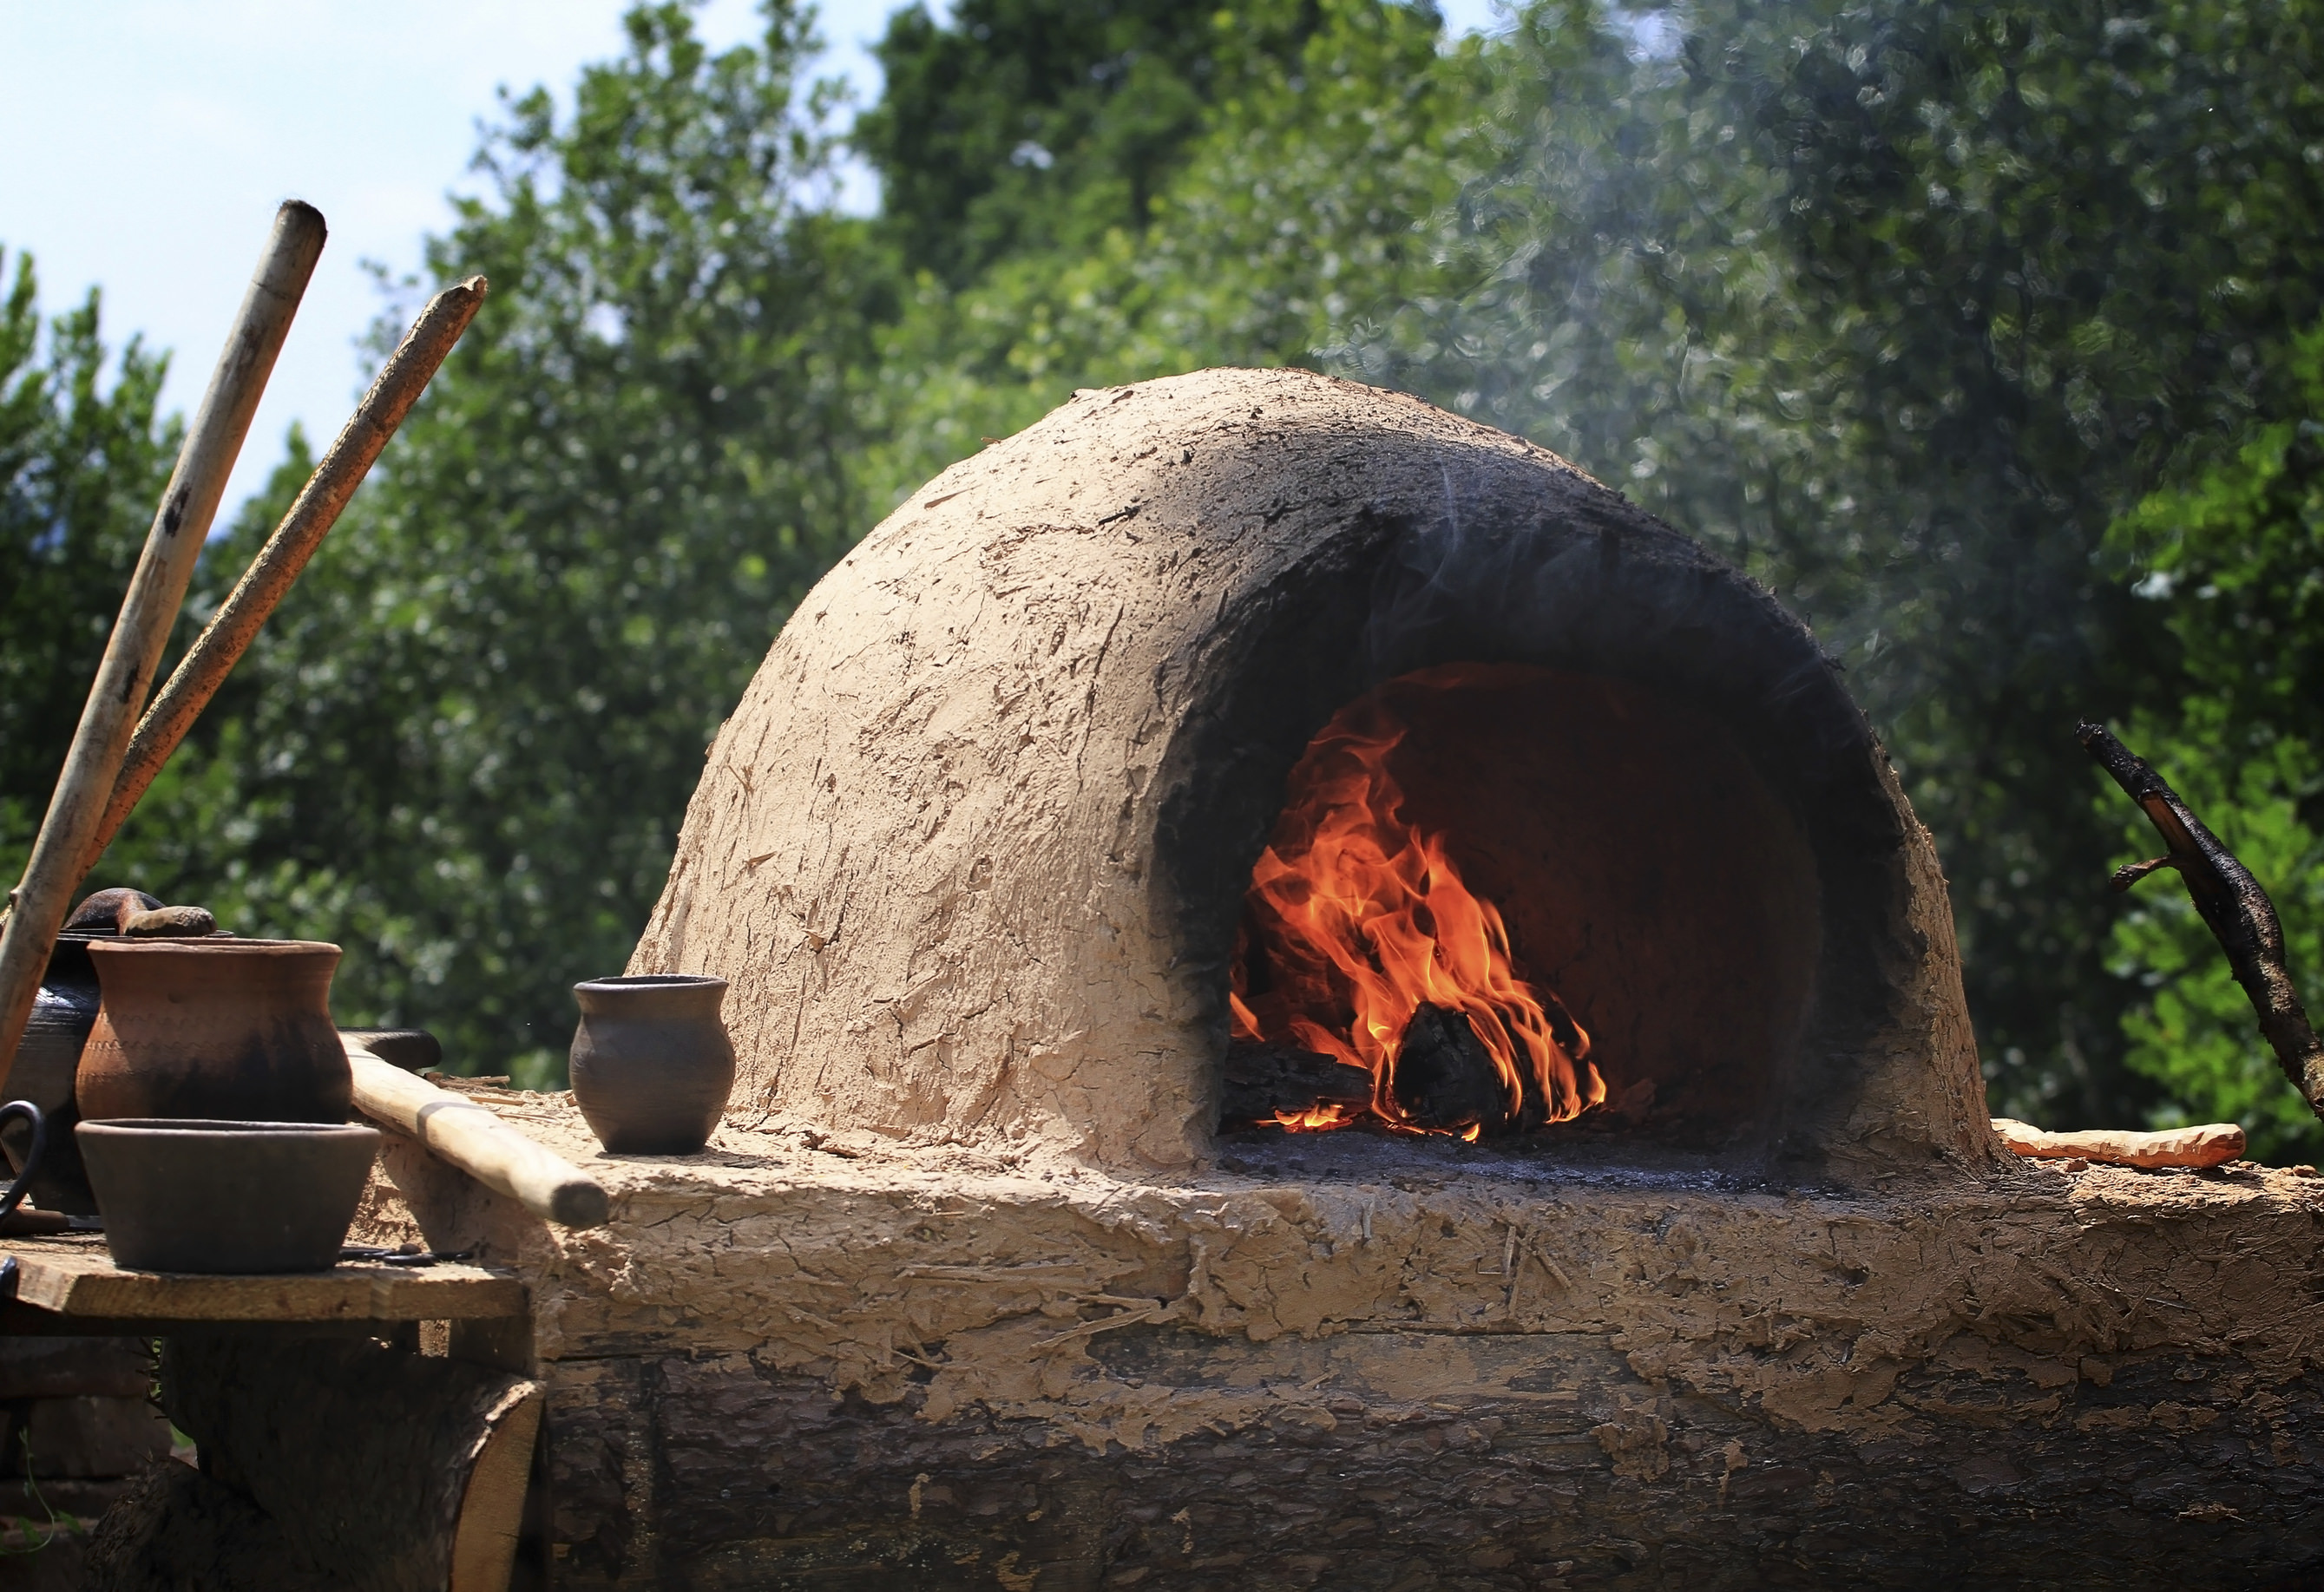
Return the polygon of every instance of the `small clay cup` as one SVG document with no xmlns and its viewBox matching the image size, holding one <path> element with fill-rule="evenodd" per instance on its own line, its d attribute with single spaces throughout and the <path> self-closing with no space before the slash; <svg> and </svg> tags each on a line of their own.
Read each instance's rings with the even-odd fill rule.
<svg viewBox="0 0 2324 1592">
<path fill-rule="evenodd" d="M 372 1168 L 381 1134 L 366 1125 L 146 1119 L 80 1122 L 74 1130 L 105 1223 L 106 1245 L 116 1265 L 132 1270 L 201 1274 L 272 1274 L 319 1271 L 335 1265 Z"/>
<path fill-rule="evenodd" d="M 719 1014 L 727 982 L 713 977 L 672 974 L 629 976 L 586 981 L 573 987 L 582 1014 L 569 1054 L 571 1087 L 585 1118 L 605 1149 L 617 1154 L 687 1155 L 702 1150 L 726 1106 L 735 1077 L 735 1054 Z"/>
<path fill-rule="evenodd" d="M 83 1120 L 147 1118 L 344 1123 L 352 1103 L 352 1073 L 328 1008 L 328 989 L 341 949 L 323 942 L 219 939 L 91 941 L 88 949 L 103 991 L 101 1006 L 79 1059 L 76 1090 Z"/>
</svg>

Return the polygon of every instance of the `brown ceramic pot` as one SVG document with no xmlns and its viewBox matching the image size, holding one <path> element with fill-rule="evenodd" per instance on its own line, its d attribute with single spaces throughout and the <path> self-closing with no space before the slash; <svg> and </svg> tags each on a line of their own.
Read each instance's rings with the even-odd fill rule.
<svg viewBox="0 0 2324 1592">
<path fill-rule="evenodd" d="M 717 1125 L 733 1085 L 735 1055 L 719 1014 L 727 982 L 716 978 L 689 975 L 640 975 L 586 981 L 574 987 L 582 1015 L 569 1054 L 571 1084 L 578 1108 L 604 1148 L 614 1153 L 683 1155 L 700 1151 Z"/>
<path fill-rule="evenodd" d="M 341 953 L 338 945 L 313 942 L 222 939 L 92 942 L 89 949 L 102 990 L 100 1008 L 79 1062 L 77 1090 L 81 1119 L 192 1118 L 300 1123 L 343 1123 L 351 1106 L 352 1074 L 327 1003 L 330 980 Z"/>
</svg>

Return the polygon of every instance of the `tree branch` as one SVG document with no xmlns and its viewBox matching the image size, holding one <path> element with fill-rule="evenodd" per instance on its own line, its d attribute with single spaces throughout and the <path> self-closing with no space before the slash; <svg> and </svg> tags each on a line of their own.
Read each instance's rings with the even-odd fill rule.
<svg viewBox="0 0 2324 1592">
<path fill-rule="evenodd" d="M 2077 728 L 2081 744 L 2144 813 L 2169 847 L 2166 856 L 2118 870 L 2112 887 L 2122 891 L 2161 867 L 2177 870 L 2199 912 L 2225 952 L 2234 975 L 2256 1010 L 2260 1027 L 2286 1073 L 2320 1118 L 2324 1117 L 2324 1049 L 2310 1024 L 2286 963 L 2282 932 L 2276 912 L 2259 883 L 2146 762 L 2131 752 L 2104 725 L 2085 722 Z"/>
</svg>

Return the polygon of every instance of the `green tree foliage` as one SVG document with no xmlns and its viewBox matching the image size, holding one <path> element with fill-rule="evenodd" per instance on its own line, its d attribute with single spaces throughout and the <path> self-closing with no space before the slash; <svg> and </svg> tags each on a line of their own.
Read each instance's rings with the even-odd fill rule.
<svg viewBox="0 0 2324 1592">
<path fill-rule="evenodd" d="M 569 119 L 540 91 L 513 102 L 479 159 L 491 187 L 428 252 L 438 281 L 486 273 L 492 298 L 355 503 L 240 669 L 244 702 L 134 819 L 123 850 L 152 860 L 187 835 L 152 889 L 208 901 L 237 929 L 334 938 L 352 947 L 334 998 L 344 1020 L 418 1020 L 440 1030 L 455 1059 L 549 1074 L 571 1029 L 570 982 L 619 970 L 664 878 L 673 833 L 714 733 L 795 600 L 840 551 L 857 520 L 845 466 L 848 387 L 865 362 L 862 226 L 811 202 L 829 164 L 819 102 L 794 93 L 805 26 L 779 9 L 761 45 L 711 57 L 693 36 L 683 6 L 634 10 L 625 55 L 584 73 Z M 267 525 L 272 503 L 242 523 L 214 562 L 237 568 Z"/>
<path fill-rule="evenodd" d="M 1452 148 L 1473 101 L 1464 89 L 1478 54 L 1441 61 L 1434 13 L 1366 0 L 1225 8 L 1180 5 L 1174 32 L 1199 45 L 1200 79 L 1212 94 L 1152 189 L 1132 211 L 1117 203 L 1124 181 L 1104 150 L 1067 143 L 1042 179 L 1052 190 L 1080 179 L 1094 198 L 1067 189 L 1059 205 L 1102 219 L 1063 240 L 1028 226 L 1019 244 L 961 287 L 929 268 L 915 271 L 896 320 L 882 327 L 862 471 L 867 500 L 886 507 L 988 437 L 1018 431 L 1082 386 L 1114 384 L 1213 365 L 1310 363 L 1351 309 L 1397 296 L 1435 268 L 1416 221 L 1453 197 Z M 909 237 L 939 231 L 941 217 L 895 212 L 885 220 Z M 915 74 L 890 87 L 887 114 L 927 120 L 943 108 L 898 104 Z M 925 18 L 910 11 L 897 18 L 888 49 L 924 37 Z M 985 224 L 964 215 L 950 222 L 967 248 Z"/>
<path fill-rule="evenodd" d="M 2218 761 L 2223 827 L 2302 882 L 2315 828 L 2309 730 L 2246 704 L 2260 676 L 2207 660 L 2202 636 L 2312 625 L 2292 585 L 2190 576 L 2151 602 L 2131 594 L 2144 570 L 2104 530 L 2144 493 L 2228 461 L 2255 416 L 2293 413 L 2290 337 L 2324 309 L 2324 82 L 2316 0 L 1706 1 L 1631 8 L 1536 0 L 1506 35 L 1446 48 L 1432 8 L 1387 0 L 960 0 L 947 23 L 908 8 L 880 46 L 890 85 L 857 134 L 886 186 L 881 214 L 853 220 L 832 209 L 824 99 L 798 87 L 806 38 L 790 5 L 773 5 L 764 47 L 708 57 L 678 3 L 639 7 L 622 58 L 586 72 L 568 115 L 540 93 L 512 103 L 480 159 L 491 187 L 429 251 L 429 276 L 491 275 L 485 314 L 252 659 L 116 851 L 166 893 L 214 900 L 244 929 L 330 934 L 351 945 L 342 1008 L 442 1027 L 468 1064 L 561 1048 L 569 980 L 618 964 L 659 886 L 701 749 L 799 592 L 904 491 L 1082 387 L 1222 363 L 1307 363 L 1421 394 L 1548 444 L 1742 562 L 1818 627 L 1888 739 L 1947 861 L 1997 1106 L 2070 1127 L 2228 1100 L 2202 1080 L 2251 1053 L 2200 950 L 2158 896 L 2120 929 L 2101 884 L 2122 833 L 2070 733 L 2088 713 L 2247 756 Z M 202 577 L 237 565 L 304 468 L 296 459 Z"/>
<path fill-rule="evenodd" d="M 2151 1093 L 2119 1064 L 2124 984 L 2107 970 L 2107 910 L 2095 890 L 2115 830 L 2093 820 L 2073 722 L 2169 692 L 2151 622 L 2094 561 L 2105 526 L 2181 454 L 2216 447 L 2266 395 L 2270 352 L 2316 313 L 2324 235 L 2324 77 L 2315 6 L 2222 3 L 1951 5 L 1713 0 L 1639 19 L 1565 4 L 1534 8 L 1500 60 L 1484 161 L 1440 230 L 1457 292 L 1411 301 L 1351 340 L 1351 364 L 1545 441 L 1744 561 L 1818 625 L 1885 732 L 1951 872 L 1974 1009 L 2001 1105 L 2031 1117 L 2118 1121 Z"/>
<path fill-rule="evenodd" d="M 2187 695 L 2143 713 L 2126 732 L 2270 891 L 2284 926 L 2290 966 L 2314 1015 L 2324 1018 L 2324 327 L 2300 339 L 2284 363 L 2291 418 L 2261 427 L 2238 452 L 2183 485 L 2153 493 L 2112 528 L 2112 548 L 2143 575 L 2137 588 L 2162 614 L 2181 653 Z M 2243 1122 L 2262 1155 L 2324 1155 L 2324 1128 L 2279 1069 L 2246 998 L 2172 874 L 2138 887 L 2139 906 L 2116 927 L 2112 945 L 2122 971 L 2143 993 L 2126 1019 L 2130 1065 L 2167 1089 L 2157 1123 L 2224 1119 Z M 2097 803 L 2100 820 L 2120 828 L 2138 856 L 2157 849 L 2146 824 L 2117 796 Z"/>
<path fill-rule="evenodd" d="M 45 327 L 38 311 L 34 262 L 20 252 L 12 274 L 0 253 L 0 278 L 11 284 L 0 308 L 0 566 L 10 573 L 0 584 L 0 870 L 12 881 L 20 875 L 179 444 L 179 427 L 155 418 L 168 357 L 151 354 L 133 336 L 107 381 L 97 293 Z"/>
<path fill-rule="evenodd" d="M 1116 230 L 1141 231 L 1169 176 L 1181 166 L 1208 105 L 1234 89 L 1240 65 L 1252 58 L 1296 59 L 1319 9 L 1300 0 L 1263 0 L 1226 11 L 1185 0 L 964 0 L 942 25 L 918 2 L 894 14 L 877 50 L 888 90 L 860 119 L 853 138 L 882 179 L 882 230 L 898 240 L 906 267 L 958 287 L 1009 254 L 1090 251 Z"/>
</svg>

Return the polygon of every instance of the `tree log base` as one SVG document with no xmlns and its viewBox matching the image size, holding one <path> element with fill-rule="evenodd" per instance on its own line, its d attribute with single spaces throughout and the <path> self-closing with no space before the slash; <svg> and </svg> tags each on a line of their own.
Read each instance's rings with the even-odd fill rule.
<svg viewBox="0 0 2324 1592">
<path fill-rule="evenodd" d="M 1093 1354 L 1113 1390 L 1178 1401 L 1241 1396 L 1243 1425 L 1100 1454 L 1073 1419 L 1010 1418 L 974 1407 L 931 1422 L 925 1384 L 890 1405 L 842 1398 L 814 1376 L 769 1376 L 746 1355 L 649 1355 L 567 1362 L 551 1368 L 558 1517 L 578 1529 L 556 1549 L 559 1588 L 1045 1588 L 1210 1592 L 1224 1587 L 1485 1589 L 1877 1586 L 1904 1588 L 2150 1586 L 2126 1544 L 2172 1556 L 2178 1585 L 2249 1587 L 2324 1553 L 2308 1465 L 2323 1457 L 2315 1394 L 2238 1408 L 2251 1367 L 2231 1360 L 2149 1355 L 2114 1365 L 2108 1384 L 2046 1388 L 2042 1367 L 1927 1367 L 1896 1377 L 1886 1398 L 1920 1412 L 1884 1431 L 1805 1429 L 1764 1410 L 1644 1379 L 1602 1334 L 1371 1332 L 1261 1346 L 1143 1326 L 1103 1339 Z"/>
<path fill-rule="evenodd" d="M 1664 1587 L 2144 1587 L 2160 1562 L 2187 1592 L 2271 1584 L 2324 1557 L 2324 1383 L 2312 1374 L 2310 1276 L 2324 1269 L 2324 1186 L 2285 1172 L 2152 1173 L 2005 1159 L 1991 1172 L 1937 1164 L 1872 1192 L 1793 1191 L 1596 1164 L 1586 1173 L 1536 1141 L 1379 1136 L 1245 1140 L 1237 1166 L 1140 1181 L 1055 1163 L 978 1166 L 958 1151 L 779 1124 L 723 1129 L 702 1156 L 590 1162 L 613 1198 L 608 1227 L 571 1235 L 412 1161 L 390 1159 L 364 1238 L 485 1248 L 527 1278 L 545 1415 L 549 1568 L 558 1588 L 1162 1589 L 1326 1586 L 1359 1592 Z M 580 1155 L 586 1128 L 547 1098 L 527 1128 Z"/>
<path fill-rule="evenodd" d="M 200 1472 L 168 1461 L 149 1472 L 134 1493 L 108 1511 L 91 1546 L 88 1585 L 93 1592 L 143 1592 L 185 1587 L 350 1587 L 381 1592 L 503 1592 L 511 1579 L 541 1404 L 537 1384 L 448 1358 L 424 1356 L 368 1339 L 266 1340 L 227 1330 L 181 1333 L 164 1343 L 161 1394 L 172 1421 L 197 1440 Z"/>
</svg>

